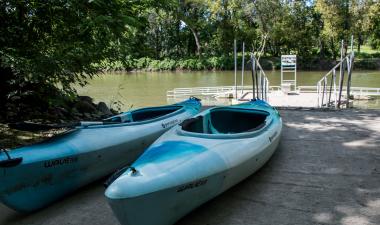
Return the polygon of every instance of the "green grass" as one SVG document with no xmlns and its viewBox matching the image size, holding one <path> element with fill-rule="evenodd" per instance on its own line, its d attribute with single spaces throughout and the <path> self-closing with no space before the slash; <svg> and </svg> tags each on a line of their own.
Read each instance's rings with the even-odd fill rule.
<svg viewBox="0 0 380 225">
<path fill-rule="evenodd" d="M 379 54 L 380 52 L 380 50 L 378 49 L 373 49 L 369 46 L 368 45 L 364 45 L 362 46 L 361 47 L 361 53 L 372 54 Z"/>
<path fill-rule="evenodd" d="M 356 57 L 360 59 L 376 58 L 380 58 L 380 50 L 378 49 L 373 49 L 368 45 L 364 45 L 360 47 L 362 48 L 361 49 L 360 54 L 357 50 L 357 48 L 354 48 L 355 54 Z"/>
</svg>

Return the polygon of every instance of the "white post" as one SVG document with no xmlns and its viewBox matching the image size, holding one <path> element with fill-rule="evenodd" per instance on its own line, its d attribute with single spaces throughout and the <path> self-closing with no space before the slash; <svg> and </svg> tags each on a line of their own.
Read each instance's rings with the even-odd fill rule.
<svg viewBox="0 0 380 225">
<path fill-rule="evenodd" d="M 325 94 L 324 98 L 326 99 L 326 105 L 328 108 L 329 103 L 328 100 L 327 85 L 327 81 L 328 83 L 327 78 L 325 75 L 324 80 L 324 86 Z"/>
<path fill-rule="evenodd" d="M 317 84 L 317 103 L 319 109 L 320 107 L 320 80 Z"/>
<path fill-rule="evenodd" d="M 241 94 L 243 95 L 244 79 L 244 60 L 245 48 L 245 44 L 243 41 L 242 50 L 242 55 L 243 53 L 242 58 L 242 72 L 241 77 L 242 75 L 241 80 Z"/>
<path fill-rule="evenodd" d="M 259 76 L 258 83 L 259 97 L 257 98 L 262 99 L 262 90 L 263 92 L 262 87 L 262 71 L 260 70 Z"/>
<path fill-rule="evenodd" d="M 333 74 L 332 80 L 333 78 L 334 92 L 334 105 L 336 109 L 337 107 L 337 94 L 336 79 L 336 71 L 334 68 L 333 72 L 332 76 Z"/>
<path fill-rule="evenodd" d="M 341 48 L 340 55 L 341 53 L 340 61 L 341 63 L 340 68 L 339 83 L 339 90 L 340 88 L 342 75 L 342 71 L 343 61 L 342 63 L 343 59 L 343 52 L 344 42 L 342 39 L 341 44 Z"/>
<path fill-rule="evenodd" d="M 237 55 L 236 38 L 234 41 L 234 63 L 235 69 L 234 74 L 235 78 L 234 81 L 235 85 L 234 83 L 235 89 L 235 99 L 237 99 Z"/>
<path fill-rule="evenodd" d="M 295 68 L 294 70 L 295 78 L 294 76 L 295 81 L 294 79 L 294 84 L 295 92 L 297 92 L 297 58 L 295 58 L 295 66 L 294 64 Z"/>
<path fill-rule="evenodd" d="M 283 70 L 282 59 L 282 55 L 281 58 L 281 80 L 280 87 L 282 91 L 283 83 Z"/>
</svg>

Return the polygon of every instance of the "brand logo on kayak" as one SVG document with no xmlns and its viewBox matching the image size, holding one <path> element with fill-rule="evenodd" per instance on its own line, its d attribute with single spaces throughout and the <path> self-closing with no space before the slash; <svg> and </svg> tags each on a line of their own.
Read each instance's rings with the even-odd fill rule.
<svg viewBox="0 0 380 225">
<path fill-rule="evenodd" d="M 185 185 L 181 186 L 177 189 L 177 192 L 181 192 L 185 191 L 189 189 L 197 188 L 198 187 L 206 184 L 207 183 L 207 179 L 201 179 L 203 180 L 199 180 Z"/>
<path fill-rule="evenodd" d="M 162 127 L 165 128 L 173 126 L 181 122 L 179 121 L 181 120 L 176 119 L 174 120 L 169 122 L 163 123 L 162 122 Z"/>
<path fill-rule="evenodd" d="M 274 141 L 273 140 L 277 135 L 277 130 L 273 135 L 269 137 L 270 142 Z"/>
<path fill-rule="evenodd" d="M 44 167 L 46 168 L 58 166 L 68 164 L 76 163 L 78 161 L 78 157 L 67 157 L 67 158 L 51 160 L 47 161 L 44 162 Z"/>
</svg>

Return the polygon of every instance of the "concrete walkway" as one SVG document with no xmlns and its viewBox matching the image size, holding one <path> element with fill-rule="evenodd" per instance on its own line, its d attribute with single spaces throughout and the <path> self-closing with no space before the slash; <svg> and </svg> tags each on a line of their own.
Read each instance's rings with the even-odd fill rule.
<svg viewBox="0 0 380 225">
<path fill-rule="evenodd" d="M 273 91 L 268 94 L 268 101 L 272 106 L 279 107 L 277 106 L 284 107 L 309 107 L 318 108 L 318 94 L 316 93 L 306 93 L 292 94 L 294 95 L 289 94 L 285 94 L 281 91 Z M 253 97 L 252 91 L 244 93 L 244 96 L 243 101 L 232 99 L 232 104 L 237 104 L 251 100 Z"/>
<path fill-rule="evenodd" d="M 301 107 L 314 108 L 318 108 L 318 97 L 318 93 L 312 93 L 302 92 L 298 94 L 286 94 L 281 91 L 273 91 L 268 94 L 268 101 L 270 105 L 277 107 Z M 238 100 L 232 99 L 232 104 L 237 104 L 249 101 L 254 98 L 252 92 L 246 92 L 243 99 L 242 100 Z M 328 102 L 326 95 L 324 98 L 324 103 Z M 334 102 L 334 96 L 331 96 L 331 102 Z M 343 95 L 341 101 L 343 102 L 345 101 L 345 97 Z"/>
<path fill-rule="evenodd" d="M 270 161 L 258 172 L 225 193 L 194 211 L 177 223 L 177 225 L 241 225 L 253 224 L 258 225 L 281 224 L 329 224 L 352 225 L 380 224 L 380 111 L 371 110 L 361 111 L 352 110 L 342 111 L 317 111 L 281 110 L 284 122 L 284 131 L 280 147 Z M 98 182 L 88 186 L 63 200 L 45 209 L 30 215 L 19 214 L 0 204 L 0 225 L 99 225 L 118 224 L 104 198 L 102 183 Z"/>
</svg>

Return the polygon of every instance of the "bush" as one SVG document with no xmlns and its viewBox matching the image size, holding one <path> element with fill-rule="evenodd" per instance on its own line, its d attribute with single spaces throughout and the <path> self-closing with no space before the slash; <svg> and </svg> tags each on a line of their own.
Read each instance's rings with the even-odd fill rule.
<svg viewBox="0 0 380 225">
<path fill-rule="evenodd" d="M 149 67 L 149 66 L 151 62 L 153 60 L 147 57 L 144 57 L 139 59 L 134 60 L 135 62 L 135 69 L 144 69 L 148 67 Z"/>
<path fill-rule="evenodd" d="M 169 59 L 165 59 L 161 61 L 159 65 L 159 69 L 162 70 L 175 70 L 177 66 L 177 64 L 175 60 Z"/>
<path fill-rule="evenodd" d="M 380 59 L 369 59 L 365 60 L 356 60 L 354 63 L 354 69 L 360 69 L 375 70 L 380 68 Z"/>
<path fill-rule="evenodd" d="M 177 66 L 178 64 L 177 68 L 181 69 L 190 70 L 198 70 L 207 69 L 206 61 L 204 61 L 197 59 L 186 59 L 182 60 L 179 60 Z"/>
<path fill-rule="evenodd" d="M 155 71 L 159 70 L 160 66 L 160 60 L 152 60 L 149 62 L 149 66 L 148 64 L 147 69 L 151 71 Z"/>
<path fill-rule="evenodd" d="M 116 61 L 104 60 L 99 63 L 93 65 L 102 70 L 109 71 L 118 71 L 126 69 L 124 65 L 126 61 L 122 62 L 123 61 L 114 60 Z"/>
<path fill-rule="evenodd" d="M 170 71 L 178 69 L 185 70 L 234 70 L 234 61 L 233 57 L 227 56 L 214 56 L 207 58 L 196 58 L 180 59 L 178 60 L 167 58 L 160 60 L 156 60 L 146 57 L 136 59 L 126 58 L 124 62 L 120 61 L 113 61 L 105 60 L 95 66 L 97 66 L 108 71 L 138 69 L 138 70 L 157 71 L 168 70 Z M 297 68 L 305 70 L 330 70 L 337 62 L 331 59 L 323 59 L 316 57 L 297 57 Z M 378 69 L 380 66 L 380 59 L 374 58 L 368 59 L 355 59 L 355 68 L 360 69 Z M 265 70 L 272 70 L 274 69 L 279 70 L 281 67 L 280 57 L 264 57 L 260 58 L 261 67 Z M 250 60 L 249 55 L 246 55 L 245 60 L 245 70 L 249 70 L 251 65 L 247 62 Z M 237 59 L 238 69 L 240 70 L 242 61 L 242 57 L 240 54 Z"/>
<path fill-rule="evenodd" d="M 206 60 L 206 65 L 208 69 L 216 69 L 218 67 L 219 63 L 219 58 L 217 57 L 211 57 Z"/>
</svg>

